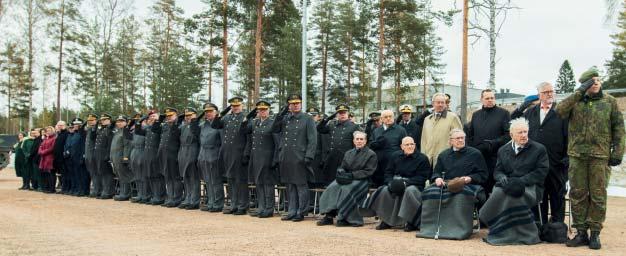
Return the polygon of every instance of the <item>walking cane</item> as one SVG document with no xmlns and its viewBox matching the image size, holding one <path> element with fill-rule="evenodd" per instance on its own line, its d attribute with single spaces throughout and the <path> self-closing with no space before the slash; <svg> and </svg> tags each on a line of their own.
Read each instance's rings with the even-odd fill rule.
<svg viewBox="0 0 626 256">
<path fill-rule="evenodd" d="M 437 222 L 437 230 L 434 239 L 437 240 L 438 240 L 440 232 L 440 217 L 442 201 L 443 189 L 445 185 L 445 172 L 442 172 L 442 178 L 444 181 L 444 182 L 440 189 L 440 194 L 438 211 Z"/>
</svg>

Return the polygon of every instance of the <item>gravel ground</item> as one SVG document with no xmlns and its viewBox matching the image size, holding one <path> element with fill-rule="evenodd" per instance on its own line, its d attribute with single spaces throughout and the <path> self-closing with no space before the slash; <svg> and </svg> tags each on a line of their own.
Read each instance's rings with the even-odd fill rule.
<svg viewBox="0 0 626 256">
<path fill-rule="evenodd" d="M 358 228 L 318 227 L 311 216 L 301 223 L 282 222 L 278 217 L 267 219 L 174 209 L 121 202 L 64 196 L 17 190 L 21 183 L 10 168 L 0 171 L 0 255 L 248 255 L 384 255 L 433 255 L 437 254 L 456 255 L 623 255 L 626 250 L 626 242 L 624 238 L 626 198 L 610 197 L 606 227 L 602 234 L 603 249 L 595 252 L 585 248 L 568 248 L 563 245 L 545 244 L 530 246 L 511 246 L 497 247 L 488 245 L 480 239 L 486 235 L 484 230 L 465 241 L 432 240 L 415 238 L 415 233 L 406 233 L 401 230 L 376 231 L 374 219 L 368 219 L 365 226 Z"/>
</svg>

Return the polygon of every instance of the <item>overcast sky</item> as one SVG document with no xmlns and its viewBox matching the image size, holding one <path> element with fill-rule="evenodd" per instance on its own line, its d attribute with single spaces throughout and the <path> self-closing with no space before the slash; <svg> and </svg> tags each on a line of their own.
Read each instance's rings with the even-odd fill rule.
<svg viewBox="0 0 626 256">
<path fill-rule="evenodd" d="M 520 10 L 510 11 L 497 42 L 496 88 L 509 88 L 512 92 L 527 94 L 534 91 L 534 86 L 542 81 L 555 82 L 558 71 L 565 58 L 570 60 L 576 77 L 590 66 L 596 65 L 602 68 L 607 60 L 611 58 L 612 47 L 610 35 L 617 31 L 616 24 L 606 25 L 604 21 L 606 12 L 603 0 L 512 0 Z M 443 82 L 451 84 L 460 84 L 461 76 L 461 46 L 462 42 L 461 21 L 462 17 L 460 13 L 455 17 L 452 27 L 437 23 L 437 33 L 441 38 L 441 46 L 446 50 L 441 59 L 446 66 L 444 70 Z M 485 88 L 489 78 L 489 58 L 488 41 L 484 40 L 469 48 L 469 78 L 477 88 Z M 178 0 L 177 4 L 183 8 L 187 18 L 206 7 L 198 0 Z M 147 17 L 149 7 L 153 5 L 154 0 L 135 0 L 133 13 L 140 18 Z M 435 9 L 447 10 L 455 7 L 461 9 L 462 0 L 432 0 Z M 72 108 L 79 108 L 76 97 L 71 93 L 65 93 L 61 104 L 69 103 Z M 214 101 L 220 102 L 221 88 L 214 88 Z M 41 93 L 36 93 L 35 105 L 39 106 L 42 101 Z M 14 34 L 18 33 L 9 26 L 0 30 Z M 1 110 L 6 112 L 6 106 L 2 103 Z M 49 96 L 46 105 L 52 104 Z M 308 0 L 316 5 L 318 0 Z M 5 17 L 5 21 L 9 22 L 10 17 Z M 55 82 L 50 77 L 50 83 Z M 308 37 L 312 38 L 311 32 Z"/>
</svg>

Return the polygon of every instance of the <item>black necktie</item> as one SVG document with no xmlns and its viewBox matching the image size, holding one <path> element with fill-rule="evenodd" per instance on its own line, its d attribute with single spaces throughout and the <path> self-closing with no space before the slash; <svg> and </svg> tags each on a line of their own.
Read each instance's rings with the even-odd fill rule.
<svg viewBox="0 0 626 256">
<path fill-rule="evenodd" d="M 521 152 L 523 148 L 524 147 L 517 147 L 517 154 L 521 153 Z"/>
</svg>

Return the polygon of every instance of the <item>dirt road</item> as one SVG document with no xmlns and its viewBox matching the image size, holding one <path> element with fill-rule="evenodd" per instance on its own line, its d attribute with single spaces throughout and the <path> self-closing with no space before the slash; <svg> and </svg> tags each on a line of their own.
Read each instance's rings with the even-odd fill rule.
<svg viewBox="0 0 626 256">
<path fill-rule="evenodd" d="M 585 248 L 568 248 L 563 245 L 542 244 L 531 246 L 517 246 L 495 247 L 482 242 L 483 231 L 466 241 L 453 241 L 418 239 L 413 232 L 407 234 L 401 230 L 376 231 L 373 219 L 368 220 L 368 224 L 360 228 L 317 226 L 311 216 L 301 223 L 282 222 L 278 217 L 267 219 L 174 209 L 106 200 L 90 199 L 17 190 L 21 183 L 14 175 L 13 170 L 0 171 L 0 255 L 252 255 L 436 255 L 560 255 L 623 255 L 626 250 L 626 240 L 624 233 L 626 226 L 626 198 L 609 198 L 609 211 L 605 230 L 602 234 L 603 249 L 595 252 Z"/>
</svg>

